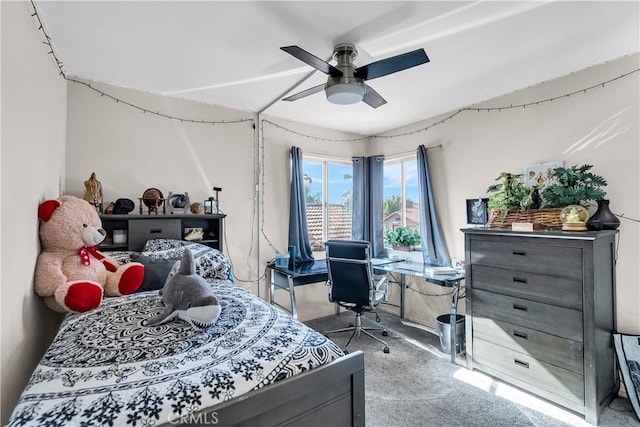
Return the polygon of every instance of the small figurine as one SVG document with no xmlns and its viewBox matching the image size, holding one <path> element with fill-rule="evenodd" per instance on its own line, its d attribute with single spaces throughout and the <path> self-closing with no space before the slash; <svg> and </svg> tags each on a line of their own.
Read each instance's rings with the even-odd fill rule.
<svg viewBox="0 0 640 427">
<path fill-rule="evenodd" d="M 576 208 L 572 208 L 565 218 L 567 223 L 580 223 L 582 222 L 580 218 L 580 216 Z"/>
<path fill-rule="evenodd" d="M 102 213 L 102 203 L 103 199 L 101 182 L 97 180 L 95 172 L 93 172 L 88 180 L 84 182 L 85 188 L 84 199 L 88 202 L 95 208 L 98 213 Z"/>
</svg>

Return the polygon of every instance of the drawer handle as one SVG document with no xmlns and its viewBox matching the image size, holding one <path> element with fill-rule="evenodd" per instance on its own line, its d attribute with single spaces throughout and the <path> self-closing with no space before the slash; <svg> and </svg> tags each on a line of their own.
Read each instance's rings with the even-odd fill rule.
<svg viewBox="0 0 640 427">
<path fill-rule="evenodd" d="M 162 233 L 162 229 L 150 229 L 149 233 L 150 232 L 152 234 L 157 234 Z"/>
<path fill-rule="evenodd" d="M 512 251 L 513 255 L 526 256 L 526 251 L 522 250 L 514 250 Z"/>
<path fill-rule="evenodd" d="M 513 331 L 513 335 L 516 337 L 522 338 L 523 339 L 528 340 L 528 335 L 525 333 L 518 331 Z"/>
<path fill-rule="evenodd" d="M 517 304 L 513 304 L 513 309 L 527 312 L 528 310 L 529 309 L 525 306 Z"/>
<path fill-rule="evenodd" d="M 526 278 L 514 277 L 513 278 L 513 282 L 521 283 L 525 284 L 527 283 L 527 279 Z"/>
<path fill-rule="evenodd" d="M 529 364 L 530 363 L 526 362 L 516 359 L 514 359 L 514 363 L 519 366 L 527 369 L 529 368 Z"/>
</svg>

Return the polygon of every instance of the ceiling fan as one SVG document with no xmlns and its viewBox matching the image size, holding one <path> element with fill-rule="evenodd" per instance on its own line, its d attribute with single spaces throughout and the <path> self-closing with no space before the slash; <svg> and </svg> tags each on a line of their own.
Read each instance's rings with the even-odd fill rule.
<svg viewBox="0 0 640 427">
<path fill-rule="evenodd" d="M 329 101 L 336 104 L 351 104 L 362 101 L 375 109 L 388 102 L 365 82 L 429 62 L 429 59 L 423 48 L 381 60 L 356 68 L 353 62 L 357 56 L 357 50 L 353 44 L 343 43 L 335 46 L 333 53 L 333 57 L 336 62 L 334 66 L 297 46 L 286 46 L 281 49 L 318 70 L 328 75 L 326 84 L 315 86 L 283 99 L 285 101 L 294 101 L 324 90 Z"/>
</svg>

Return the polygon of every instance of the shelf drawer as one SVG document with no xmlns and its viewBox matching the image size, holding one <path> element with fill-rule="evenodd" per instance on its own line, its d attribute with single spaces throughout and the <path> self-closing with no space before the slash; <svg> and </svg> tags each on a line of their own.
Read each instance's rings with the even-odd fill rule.
<svg viewBox="0 0 640 427">
<path fill-rule="evenodd" d="M 551 364 L 580 374 L 584 373 L 583 343 L 563 338 L 521 326 L 480 316 L 473 316 L 473 337 L 522 353 L 527 354 L 532 357 Z"/>
<path fill-rule="evenodd" d="M 499 267 L 514 270 L 539 273 L 582 280 L 582 249 L 576 246 L 532 243 L 524 238 L 508 238 L 496 239 L 489 237 L 482 238 L 471 238 L 469 242 L 471 253 L 470 260 L 471 264 Z"/>
<path fill-rule="evenodd" d="M 135 251 L 141 251 L 147 240 L 159 238 L 176 239 L 181 239 L 181 224 L 180 219 L 136 219 L 129 222 L 129 249 Z"/>
<path fill-rule="evenodd" d="M 579 405 L 584 405 L 584 379 L 583 375 L 537 360 L 529 355 L 518 352 L 478 339 L 474 339 L 473 345 L 474 349 L 473 357 L 475 362 L 489 367 L 503 374 L 508 378 L 514 378 Z"/>
<path fill-rule="evenodd" d="M 550 305 L 523 299 L 473 289 L 471 295 L 473 316 L 479 315 L 554 335 L 575 341 L 583 342 L 583 315 L 582 311 Z"/>
<path fill-rule="evenodd" d="M 582 310 L 582 281 L 578 279 L 540 274 L 523 271 L 518 271 L 482 265 L 471 265 L 472 283 L 473 288 L 532 300 L 575 309 Z"/>
</svg>

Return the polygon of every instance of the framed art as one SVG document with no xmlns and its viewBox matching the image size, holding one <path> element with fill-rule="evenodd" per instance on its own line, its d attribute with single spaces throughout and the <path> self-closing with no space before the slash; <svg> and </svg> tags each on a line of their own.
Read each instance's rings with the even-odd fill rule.
<svg viewBox="0 0 640 427">
<path fill-rule="evenodd" d="M 489 198 L 477 198 L 475 199 L 467 199 L 466 204 L 467 224 L 481 225 L 485 225 L 488 221 L 488 206 Z"/>
<path fill-rule="evenodd" d="M 558 167 L 563 167 L 563 161 L 552 162 L 534 165 L 529 165 L 525 166 L 523 178 L 524 184 L 531 187 L 535 185 L 539 188 L 546 187 L 551 182 L 553 175 L 553 170 Z"/>
</svg>

